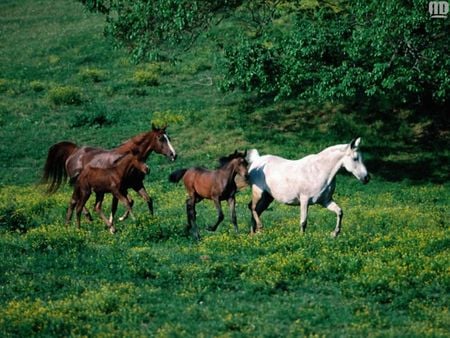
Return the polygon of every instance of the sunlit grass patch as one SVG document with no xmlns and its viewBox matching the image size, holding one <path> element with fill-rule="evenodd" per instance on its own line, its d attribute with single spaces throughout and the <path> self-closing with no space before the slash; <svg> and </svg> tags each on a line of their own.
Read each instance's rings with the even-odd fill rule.
<svg viewBox="0 0 450 338">
<path fill-rule="evenodd" d="M 35 92 L 40 92 L 44 91 L 47 87 L 46 83 L 42 82 L 44 81 L 34 80 L 29 83 L 31 89 Z"/>
<path fill-rule="evenodd" d="M 78 105 L 82 103 L 85 99 L 81 89 L 77 87 L 71 86 L 56 86 L 58 87 L 53 87 L 49 90 L 47 94 L 49 102 L 55 105 Z"/>
<path fill-rule="evenodd" d="M 84 68 L 79 71 L 79 74 L 82 80 L 87 81 L 91 81 L 95 83 L 97 83 L 105 80 L 108 73 L 104 70 L 96 68 Z"/>
<path fill-rule="evenodd" d="M 152 69 L 139 69 L 141 70 L 136 70 L 133 75 L 133 80 L 137 85 L 146 86 L 158 86 L 160 83 L 160 78 L 159 71 Z"/>
</svg>

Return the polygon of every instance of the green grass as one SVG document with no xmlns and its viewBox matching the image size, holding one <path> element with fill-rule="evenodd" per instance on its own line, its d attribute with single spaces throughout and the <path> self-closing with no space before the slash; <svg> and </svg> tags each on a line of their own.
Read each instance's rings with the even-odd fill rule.
<svg viewBox="0 0 450 338">
<path fill-rule="evenodd" d="M 450 266 L 448 147 L 444 137 L 426 145 L 420 137 L 420 128 L 403 123 L 401 118 L 391 117 L 365 125 L 367 121 L 345 111 L 344 107 L 310 107 L 294 101 L 262 102 L 241 93 L 220 93 L 214 68 L 220 65 L 220 56 L 203 40 L 201 49 L 189 51 L 184 62 L 175 64 L 153 63 L 136 65 L 102 36 L 102 18 L 84 12 L 81 6 L 71 1 L 2 1 L 1 5 L 0 72 L 0 336 L 134 336 L 183 337 L 299 336 L 446 337 L 450 328 L 449 304 Z M 299 234 L 299 208 L 273 204 L 262 216 L 266 231 L 256 236 L 249 236 L 248 189 L 239 192 L 237 208 L 240 233 L 235 235 L 225 206 L 226 219 L 214 235 L 204 230 L 217 216 L 211 202 L 201 202 L 197 211 L 203 239 L 199 244 L 185 236 L 185 189 L 166 180 L 173 169 L 194 165 L 215 166 L 219 157 L 237 149 L 254 148 L 294 159 L 330 145 L 349 141 L 356 133 L 362 136 L 366 162 L 374 180 L 365 187 L 349 175 L 339 175 L 335 198 L 344 210 L 343 234 L 337 240 L 328 236 L 335 223 L 335 215 L 319 207 L 311 207 L 307 235 Z M 67 185 L 54 195 L 46 196 L 39 182 L 47 151 L 52 144 L 64 140 L 109 148 L 150 127 L 152 121 L 161 124 L 169 122 L 168 130 L 180 159 L 172 163 L 154 153 L 148 161 L 152 171 L 145 183 L 155 202 L 155 217 L 149 217 L 144 202 L 134 195 L 136 219 L 118 223 L 119 233 L 112 237 L 97 217 L 92 225 L 83 221 L 81 230 L 62 224 L 71 191 Z M 74 102 L 63 88 L 69 88 L 78 100 Z M 63 99 L 54 101 L 55 90 Z"/>
</svg>

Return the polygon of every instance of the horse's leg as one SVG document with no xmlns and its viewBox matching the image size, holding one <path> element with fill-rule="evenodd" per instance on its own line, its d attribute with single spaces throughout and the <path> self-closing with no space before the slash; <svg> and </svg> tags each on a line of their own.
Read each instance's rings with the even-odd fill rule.
<svg viewBox="0 0 450 338">
<path fill-rule="evenodd" d="M 217 211 L 218 217 L 218 218 L 215 224 L 209 227 L 208 228 L 209 231 L 216 231 L 219 224 L 223 221 L 224 217 L 224 215 L 222 209 L 220 200 L 218 198 L 214 198 L 213 201 Z"/>
<path fill-rule="evenodd" d="M 195 206 L 196 202 L 195 195 L 191 195 L 186 201 L 186 209 L 188 222 L 187 231 L 191 233 L 196 240 L 200 240 L 200 236 L 197 224 L 196 223 L 196 213 Z"/>
<path fill-rule="evenodd" d="M 154 215 L 153 202 L 152 198 L 150 196 L 147 192 L 143 184 L 141 188 L 137 190 L 138 194 L 146 201 L 149 211 L 150 215 L 152 216 Z"/>
<path fill-rule="evenodd" d="M 77 197 L 75 191 L 74 191 L 70 201 L 69 204 L 66 214 L 66 220 L 65 218 L 66 224 L 66 228 L 68 225 L 72 217 L 73 211 L 77 203 Z"/>
<path fill-rule="evenodd" d="M 309 206 L 308 202 L 309 198 L 307 197 L 300 197 L 300 229 L 302 233 L 305 233 L 307 225 L 308 208 Z"/>
<path fill-rule="evenodd" d="M 343 212 L 341 208 L 332 200 L 327 204 L 325 206 L 326 208 L 331 211 L 335 213 L 336 213 L 337 219 L 335 230 L 331 232 L 331 236 L 333 237 L 337 237 L 339 234 L 341 230 L 341 225 L 343 216 Z"/>
<path fill-rule="evenodd" d="M 118 199 L 114 196 L 113 195 L 111 207 L 111 212 L 109 220 L 110 223 L 112 223 L 117 210 L 118 204 Z"/>
<path fill-rule="evenodd" d="M 235 201 L 235 197 L 233 196 L 228 199 L 228 203 L 230 211 L 231 219 L 232 222 L 234 226 L 235 232 L 238 233 L 238 229 L 236 212 L 235 207 L 236 203 Z"/>
<path fill-rule="evenodd" d="M 81 214 L 84 207 L 91 194 L 91 192 L 89 191 L 84 191 L 79 193 L 79 198 L 77 202 L 76 209 L 77 225 L 78 229 L 80 229 L 81 221 Z"/>
<path fill-rule="evenodd" d="M 263 227 L 259 216 L 265 211 L 274 199 L 268 192 L 262 191 L 258 188 L 253 189 L 251 209 L 252 213 L 252 233 L 261 231 Z"/>
<path fill-rule="evenodd" d="M 94 209 L 98 215 L 99 215 L 109 228 L 113 227 L 112 226 L 112 223 L 105 215 L 102 210 L 102 203 L 104 198 L 104 194 L 102 193 L 96 193 L 96 200 L 95 204 Z"/>
<path fill-rule="evenodd" d="M 123 220 L 127 219 L 130 214 L 130 213 L 127 209 L 121 217 L 119 217 L 120 222 L 121 221 L 125 221 Z M 131 207 L 134 205 L 134 202 L 130 195 L 127 193 L 125 193 L 125 195 Z"/>
<path fill-rule="evenodd" d="M 109 229 L 109 230 L 113 235 L 116 231 L 116 230 L 113 224 L 113 218 L 108 219 L 102 210 L 102 203 L 104 199 L 104 194 L 102 193 L 97 193 L 96 196 L 95 211 L 98 213 Z"/>
<path fill-rule="evenodd" d="M 88 220 L 90 222 L 94 221 L 93 220 L 93 219 L 88 209 L 89 208 L 83 207 L 83 210 L 82 211 L 85 216 Z"/>
<path fill-rule="evenodd" d="M 114 195 L 120 202 L 124 204 L 128 213 L 132 218 L 134 220 L 136 220 L 132 212 L 132 206 L 129 200 L 127 195 L 125 195 L 126 193 L 127 192 L 123 193 L 119 191 L 115 191 L 114 194 Z"/>
<path fill-rule="evenodd" d="M 252 185 L 252 200 L 249 205 L 249 207 L 251 211 L 251 233 L 253 234 L 257 232 L 258 230 L 262 228 L 262 224 L 258 214 L 256 210 L 257 205 L 262 196 L 263 191 L 254 185 Z"/>
</svg>

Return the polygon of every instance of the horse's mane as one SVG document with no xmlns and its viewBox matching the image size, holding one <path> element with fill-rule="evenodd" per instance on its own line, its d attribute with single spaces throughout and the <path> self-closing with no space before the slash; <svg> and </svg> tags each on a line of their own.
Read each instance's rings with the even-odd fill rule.
<svg viewBox="0 0 450 338">
<path fill-rule="evenodd" d="M 122 142 L 117 148 L 122 148 L 129 147 L 132 145 L 140 145 L 152 131 L 148 132 L 144 132 Z"/>
<path fill-rule="evenodd" d="M 226 165 L 234 159 L 237 158 L 241 158 L 245 160 L 246 156 L 246 153 L 239 152 L 236 150 L 235 152 L 227 156 L 222 156 L 224 157 L 219 158 L 219 166 L 216 168 L 219 169 L 224 168 Z"/>
<path fill-rule="evenodd" d="M 330 146 L 320 151 L 318 154 L 328 152 L 342 151 L 345 150 L 348 145 L 346 144 L 340 144 L 336 145 Z"/>
</svg>

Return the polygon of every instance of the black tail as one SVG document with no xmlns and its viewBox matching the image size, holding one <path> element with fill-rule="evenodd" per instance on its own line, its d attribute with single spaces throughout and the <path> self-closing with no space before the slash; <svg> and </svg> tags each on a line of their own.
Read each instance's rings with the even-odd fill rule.
<svg viewBox="0 0 450 338">
<path fill-rule="evenodd" d="M 173 172 L 169 175 L 169 181 L 173 183 L 179 182 L 184 175 L 188 169 L 180 169 Z"/>
<path fill-rule="evenodd" d="M 49 148 L 47 159 L 45 164 L 42 182 L 48 184 L 47 192 L 52 193 L 56 192 L 62 183 L 66 181 L 67 177 L 65 163 L 68 157 L 77 149 L 77 145 L 71 142 L 64 141 L 59 143 L 55 144 Z"/>
</svg>

